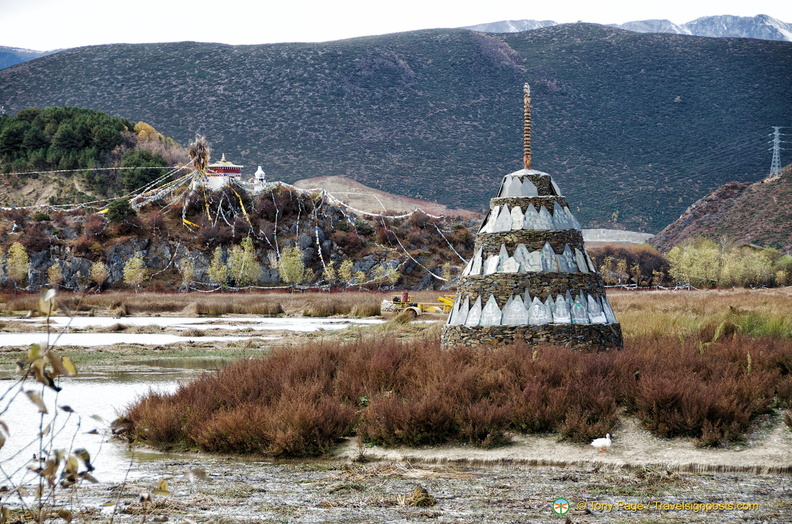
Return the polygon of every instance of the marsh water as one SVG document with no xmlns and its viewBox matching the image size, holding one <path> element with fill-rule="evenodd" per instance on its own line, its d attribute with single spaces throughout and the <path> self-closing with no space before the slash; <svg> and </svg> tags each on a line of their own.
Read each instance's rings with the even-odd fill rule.
<svg viewBox="0 0 792 524">
<path fill-rule="evenodd" d="M 0 384 L 4 396 L 0 409 L 6 410 L 0 417 L 9 427 L 9 434 L 0 453 L 3 477 L 9 477 L 14 485 L 24 484 L 36 476 L 26 468 L 38 456 L 47 457 L 47 450 L 73 450 L 83 448 L 89 452 L 94 470 L 93 475 L 102 481 L 119 482 L 126 476 L 133 456 L 127 446 L 118 439 L 111 439 L 109 425 L 137 398 L 151 391 L 174 392 L 180 383 L 199 374 L 222 366 L 225 361 L 212 359 L 160 359 L 140 363 L 134 370 L 112 369 L 87 373 L 77 377 L 62 377 L 57 384 L 63 389 L 58 392 L 31 381 L 21 384 L 12 380 L 3 380 Z M 43 414 L 28 397 L 27 390 L 40 394 L 49 413 Z M 133 467 L 128 473 L 133 477 L 138 473 Z"/>
<path fill-rule="evenodd" d="M 134 363 L 102 366 L 76 376 L 59 378 L 57 385 L 62 390 L 58 392 L 30 379 L 21 383 L 13 372 L 0 375 L 0 420 L 9 427 L 5 443 L 0 451 L 0 483 L 8 481 L 13 485 L 27 484 L 37 476 L 27 466 L 38 463 L 36 457 L 47 458 L 47 452 L 85 448 L 90 455 L 96 479 L 109 482 L 120 482 L 127 476 L 133 477 L 140 472 L 129 465 L 143 455 L 150 459 L 159 456 L 154 452 L 142 454 L 138 449 L 133 453 L 119 439 L 111 439 L 109 426 L 133 401 L 151 391 L 172 392 L 182 383 L 199 374 L 217 369 L 232 361 L 227 358 L 137 358 Z M 102 347 L 117 344 L 141 344 L 143 353 L 149 347 L 187 341 L 209 342 L 243 340 L 255 337 L 260 340 L 276 339 L 260 333 L 274 330 L 308 332 L 345 329 L 350 326 L 380 323 L 379 319 L 267 318 L 124 317 L 120 319 L 109 317 L 53 317 L 47 326 L 45 319 L 0 319 L 4 321 L 23 322 L 31 327 L 24 333 L 0 333 L 0 347 L 25 347 L 33 343 L 52 346 Z M 122 330 L 132 327 L 145 332 L 96 332 L 115 326 Z M 48 413 L 43 413 L 31 399 L 31 395 L 40 395 Z M 163 329 L 173 330 L 178 334 L 155 332 Z M 242 329 L 256 332 L 238 333 Z M 207 336 L 208 332 L 221 335 Z"/>
<path fill-rule="evenodd" d="M 17 347 L 35 343 L 56 346 L 108 346 L 122 343 L 154 346 L 193 341 L 219 341 L 225 342 L 255 338 L 267 340 L 278 339 L 277 335 L 269 336 L 261 333 L 281 331 L 300 332 L 337 331 L 355 325 L 362 326 L 383 323 L 381 319 L 356 319 L 292 317 L 288 318 L 234 317 L 209 318 L 187 317 L 125 317 L 121 318 L 107 317 L 52 317 L 48 324 L 44 318 L 19 319 L 4 317 L 0 322 L 21 322 L 29 326 L 30 332 L 12 332 L 0 333 L 0 347 Z M 130 328 L 145 332 L 121 332 Z M 161 330 L 169 330 L 175 333 L 165 333 Z M 119 332 L 106 332 L 114 329 Z"/>
</svg>

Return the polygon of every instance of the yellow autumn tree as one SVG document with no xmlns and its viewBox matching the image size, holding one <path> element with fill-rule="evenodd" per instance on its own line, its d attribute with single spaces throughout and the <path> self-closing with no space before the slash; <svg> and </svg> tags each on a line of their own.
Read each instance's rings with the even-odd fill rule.
<svg viewBox="0 0 792 524">
<path fill-rule="evenodd" d="M 141 121 L 134 125 L 134 130 L 136 134 L 139 141 L 151 141 L 159 139 L 162 135 L 155 130 L 154 127 L 147 123 Z"/>
<path fill-rule="evenodd" d="M 139 253 L 125 262 L 123 272 L 123 279 L 126 284 L 134 288 L 136 293 L 146 277 L 146 271 L 141 253 Z"/>
<path fill-rule="evenodd" d="M 15 242 L 8 248 L 6 263 L 6 271 L 7 275 L 14 283 L 18 287 L 24 282 L 28 275 L 30 263 L 27 252 L 24 246 L 20 242 Z"/>
<path fill-rule="evenodd" d="M 51 287 L 57 289 L 62 282 L 63 276 L 61 265 L 56 261 L 47 269 L 47 273 L 49 282 Z"/>
<path fill-rule="evenodd" d="M 337 272 L 334 265 L 334 261 L 330 261 L 324 268 L 322 273 L 322 277 L 327 284 L 332 284 L 337 278 Z"/>
<path fill-rule="evenodd" d="M 305 266 L 302 257 L 302 252 L 298 246 L 293 246 L 283 250 L 281 254 L 279 271 L 281 280 L 285 283 L 292 284 L 300 284 L 305 281 Z"/>
<path fill-rule="evenodd" d="M 353 263 L 351 259 L 345 259 L 341 264 L 337 272 L 338 277 L 348 285 L 354 276 L 353 271 Z"/>
<path fill-rule="evenodd" d="M 195 270 L 193 261 L 189 257 L 185 257 L 178 265 L 179 273 L 181 277 L 181 285 L 180 287 L 186 291 L 188 291 L 194 279 Z"/>
<path fill-rule="evenodd" d="M 249 286 L 255 283 L 261 275 L 262 269 L 256 254 L 252 239 L 248 237 L 242 241 L 240 245 L 233 246 L 230 251 L 227 264 L 229 269 L 229 276 L 235 281 L 238 286 Z"/>
<path fill-rule="evenodd" d="M 223 287 L 226 285 L 228 277 L 228 267 L 223 260 L 223 252 L 221 247 L 217 246 L 214 251 L 207 273 L 211 281 Z"/>
<path fill-rule="evenodd" d="M 104 284 L 107 280 L 108 276 L 108 270 L 106 265 L 102 261 L 98 261 L 93 263 L 91 267 L 90 278 L 97 286 L 98 289 L 101 289 Z"/>
</svg>

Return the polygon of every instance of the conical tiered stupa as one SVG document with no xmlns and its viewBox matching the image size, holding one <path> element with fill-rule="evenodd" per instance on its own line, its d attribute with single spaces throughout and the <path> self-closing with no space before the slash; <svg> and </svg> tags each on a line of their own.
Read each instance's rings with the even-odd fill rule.
<svg viewBox="0 0 792 524">
<path fill-rule="evenodd" d="M 527 83 L 524 88 L 525 114 L 524 169 L 504 176 L 496 197 L 490 200 L 490 211 L 477 235 L 473 256 L 461 276 L 454 306 L 442 334 L 442 345 L 446 347 L 509 343 L 523 340 L 530 344 L 549 343 L 587 350 L 605 350 L 623 346 L 621 330 L 605 294 L 604 283 L 586 252 L 579 223 L 570 211 L 565 198 L 549 174 L 531 169 L 530 134 L 530 92 Z"/>
</svg>

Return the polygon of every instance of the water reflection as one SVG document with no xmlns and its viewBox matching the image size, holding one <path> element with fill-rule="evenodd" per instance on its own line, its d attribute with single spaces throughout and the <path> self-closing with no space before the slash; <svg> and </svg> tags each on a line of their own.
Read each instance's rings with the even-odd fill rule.
<svg viewBox="0 0 792 524">
<path fill-rule="evenodd" d="M 138 365 L 146 367 L 157 368 L 165 368 L 170 371 L 175 369 L 192 370 L 216 370 L 224 367 L 234 360 L 230 358 L 219 358 L 215 357 L 207 358 L 180 358 L 162 358 L 139 361 Z"/>
<path fill-rule="evenodd" d="M 77 377 L 61 378 L 58 384 L 62 389 L 59 393 L 30 380 L 20 384 L 11 380 L 0 381 L 0 391 L 4 394 L 0 406 L 4 412 L 0 417 L 9 427 L 9 435 L 0 452 L 2 483 L 7 483 L 10 477 L 13 485 L 36 483 L 36 475 L 27 469 L 34 456 L 46 456 L 47 449 L 70 449 L 85 448 L 90 453 L 95 470 L 93 474 L 101 482 L 120 482 L 127 474 L 133 454 L 122 441 L 110 438 L 108 425 L 138 398 L 152 391 L 164 393 L 174 392 L 180 384 L 202 373 L 223 367 L 229 360 L 212 358 L 180 359 L 151 359 L 140 363 L 134 371 L 111 369 L 86 373 Z M 26 391 L 34 391 L 42 396 L 48 412 L 42 416 L 35 405 L 27 399 Z M 40 444 L 38 436 L 48 425 L 51 429 Z M 143 474 L 134 467 L 129 473 L 131 479 Z M 163 458 L 163 454 L 146 450 L 147 455 Z M 141 452 L 136 450 L 133 455 L 136 462 L 141 459 Z M 70 414 L 63 410 L 64 405 L 75 412 Z M 41 455 L 40 446 L 45 452 Z"/>
</svg>

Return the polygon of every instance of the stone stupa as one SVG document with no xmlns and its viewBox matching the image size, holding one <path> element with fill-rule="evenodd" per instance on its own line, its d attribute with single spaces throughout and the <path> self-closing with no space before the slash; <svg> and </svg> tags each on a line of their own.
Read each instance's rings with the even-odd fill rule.
<svg viewBox="0 0 792 524">
<path fill-rule="evenodd" d="M 473 256 L 460 277 L 455 303 L 441 336 L 443 347 L 506 344 L 522 340 L 529 344 L 548 343 L 579 349 L 599 351 L 622 347 L 623 343 L 620 326 L 606 297 L 604 284 L 585 248 L 580 225 L 571 212 L 565 198 L 549 174 L 531 169 L 530 132 L 530 91 L 527 83 L 524 88 L 525 125 L 524 134 L 524 169 L 504 176 L 496 197 L 490 200 L 490 210 L 477 234 Z"/>
</svg>

